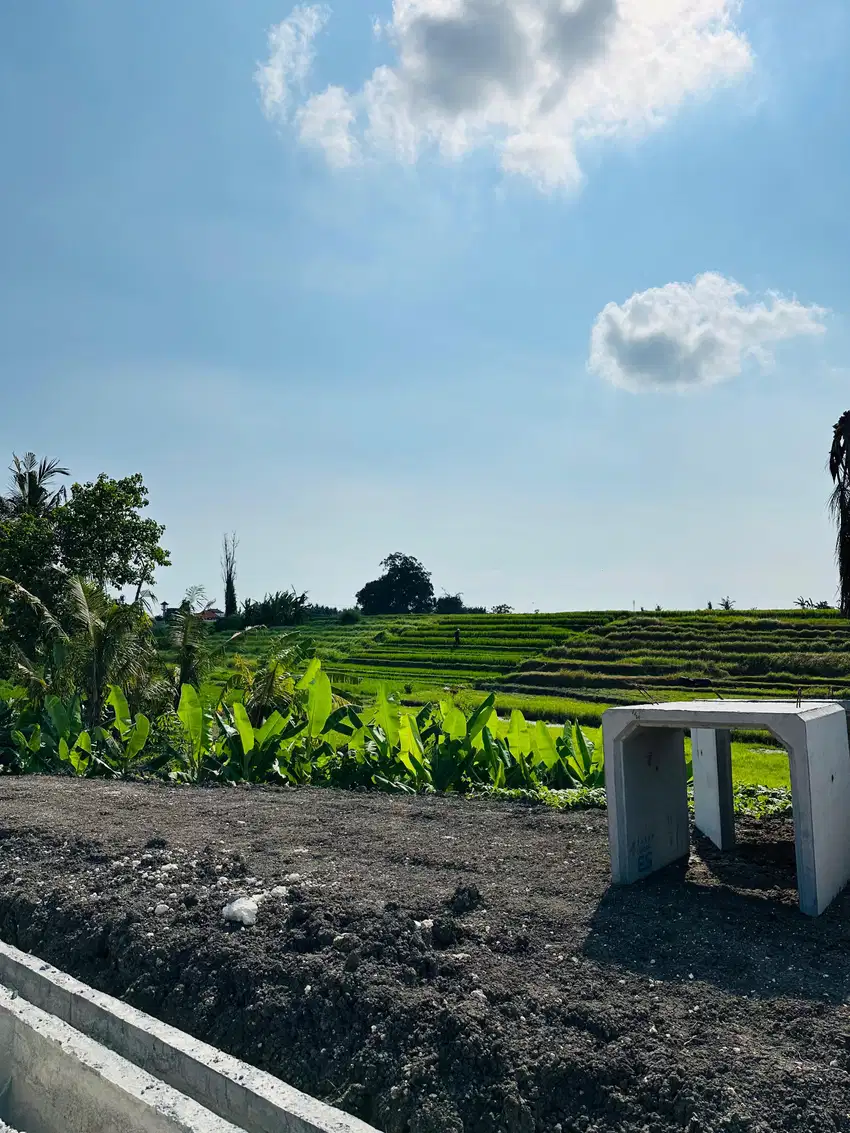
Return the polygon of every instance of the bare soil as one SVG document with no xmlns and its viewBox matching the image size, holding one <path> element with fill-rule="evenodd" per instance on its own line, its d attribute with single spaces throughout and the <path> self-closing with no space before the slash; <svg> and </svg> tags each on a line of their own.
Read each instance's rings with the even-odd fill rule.
<svg viewBox="0 0 850 1133">
<path fill-rule="evenodd" d="M 740 822 L 738 850 L 724 856 L 698 838 L 690 860 L 629 888 L 610 888 L 605 814 L 458 799 L 369 795 L 317 790 L 199 789 L 39 778 L 0 780 L 0 934 L 5 940 L 392 1133 L 674 1133 L 764 1133 L 775 1130 L 850 1133 L 850 898 L 845 894 L 820 919 L 803 918 L 796 906 L 792 825 L 786 821 Z M 265 892 L 254 927 L 228 924 L 221 915 L 228 898 Z"/>
</svg>

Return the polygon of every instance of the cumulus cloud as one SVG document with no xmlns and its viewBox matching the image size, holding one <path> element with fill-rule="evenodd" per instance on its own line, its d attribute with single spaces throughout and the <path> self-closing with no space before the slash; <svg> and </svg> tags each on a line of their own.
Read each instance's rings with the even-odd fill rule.
<svg viewBox="0 0 850 1133">
<path fill-rule="evenodd" d="M 740 0 L 393 0 L 391 19 L 375 28 L 394 53 L 393 63 L 377 67 L 359 90 L 349 91 L 337 86 L 307 98 L 295 120 L 303 142 L 322 148 L 337 166 L 369 154 L 412 163 L 429 148 L 456 159 L 479 147 L 495 149 L 504 169 L 530 177 L 543 188 L 575 185 L 581 177 L 577 148 L 585 139 L 638 133 L 661 125 L 684 101 L 743 75 L 752 65 L 751 47 L 733 21 Z M 257 71 L 266 112 L 278 117 L 287 100 L 279 95 L 303 78 L 303 62 L 310 57 L 312 37 L 326 21 L 326 8 L 302 7 L 270 33 L 271 59 Z"/>
<path fill-rule="evenodd" d="M 745 287 L 716 273 L 704 273 L 690 283 L 672 283 L 632 295 L 624 304 L 609 303 L 595 320 L 591 336 L 590 370 L 617 386 L 637 392 L 648 390 L 685 390 L 718 383 L 738 376 L 747 360 L 754 360 L 763 367 L 770 363 L 769 344 L 803 335 L 823 333 L 825 309 L 771 292 L 761 301 L 751 300 Z"/>
</svg>

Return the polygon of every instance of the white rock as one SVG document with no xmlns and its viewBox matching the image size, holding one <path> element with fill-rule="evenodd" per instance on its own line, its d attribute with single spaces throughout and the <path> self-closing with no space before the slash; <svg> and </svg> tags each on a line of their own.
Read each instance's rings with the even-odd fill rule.
<svg viewBox="0 0 850 1133">
<path fill-rule="evenodd" d="M 225 920 L 232 923 L 240 923 L 247 926 L 253 926 L 256 922 L 258 910 L 257 902 L 249 898 L 239 897 L 222 908 L 222 915 Z"/>
<path fill-rule="evenodd" d="M 271 891 L 271 895 L 277 897 L 285 898 L 288 894 L 288 890 L 286 886 L 282 885 L 278 885 L 273 887 Z"/>
<path fill-rule="evenodd" d="M 481 1001 L 486 1003 L 487 999 L 486 995 L 484 991 L 480 989 L 475 989 L 469 994 L 473 997 Z"/>
<path fill-rule="evenodd" d="M 164 916 L 170 912 L 170 907 L 166 904 L 161 902 L 155 906 L 154 912 L 155 916 L 160 917 Z"/>
</svg>

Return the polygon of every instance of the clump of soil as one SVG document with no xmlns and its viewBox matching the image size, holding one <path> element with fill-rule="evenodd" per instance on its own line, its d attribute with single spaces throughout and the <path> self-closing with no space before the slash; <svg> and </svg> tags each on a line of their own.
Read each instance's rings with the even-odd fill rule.
<svg viewBox="0 0 850 1133">
<path fill-rule="evenodd" d="M 4 939 L 165 1020 L 356 1114 L 387 1133 L 764 1133 L 775 1131 L 850 1132 L 850 930 L 846 895 L 815 921 L 797 911 L 792 827 L 785 821 L 739 823 L 739 848 L 724 856 L 699 839 L 690 860 L 629 888 L 610 889 L 604 812 L 564 813 L 517 804 L 305 790 L 201 789 L 33 778 L 0 780 L 0 932 Z M 253 926 L 225 920 L 221 910 L 239 897 L 253 900 L 258 910 Z"/>
</svg>

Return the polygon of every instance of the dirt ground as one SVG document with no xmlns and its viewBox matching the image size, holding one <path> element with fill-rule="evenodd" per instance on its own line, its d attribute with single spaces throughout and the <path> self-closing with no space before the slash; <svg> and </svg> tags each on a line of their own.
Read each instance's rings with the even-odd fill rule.
<svg viewBox="0 0 850 1133">
<path fill-rule="evenodd" d="M 850 1131 L 850 896 L 841 897 L 821 919 L 804 918 L 796 908 L 793 831 L 789 822 L 740 822 L 737 852 L 721 856 L 702 839 L 695 842 L 691 860 L 629 888 L 610 889 L 605 814 L 453 799 L 352 794 L 319 790 L 203 789 L 36 778 L 0 780 L 0 936 L 92 984 L 362 1117 L 387 1133 L 673 1133 L 764 1133 L 775 1130 Z M 232 896 L 267 893 L 251 928 L 227 923 L 221 910 Z"/>
</svg>

